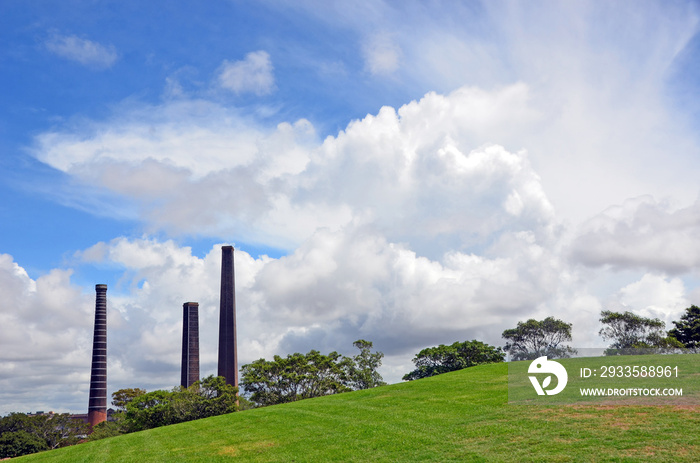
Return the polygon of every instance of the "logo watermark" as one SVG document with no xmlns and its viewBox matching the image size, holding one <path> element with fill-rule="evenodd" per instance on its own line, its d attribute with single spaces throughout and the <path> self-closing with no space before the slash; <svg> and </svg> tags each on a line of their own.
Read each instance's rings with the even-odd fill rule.
<svg viewBox="0 0 700 463">
<path fill-rule="evenodd" d="M 666 404 L 700 404 L 700 354 L 656 351 L 650 350 L 627 352 L 610 355 L 611 350 L 581 348 L 575 358 L 554 358 L 550 355 L 542 355 L 530 360 L 508 362 L 508 403 L 539 404 L 545 405 L 574 403 L 639 404 L 661 405 Z"/>
<path fill-rule="evenodd" d="M 528 369 L 528 373 L 544 373 L 548 375 L 543 378 L 541 385 L 536 376 L 528 376 L 538 395 L 555 395 L 563 391 L 568 381 L 568 374 L 565 368 L 559 363 L 555 361 L 547 359 L 547 356 L 543 356 L 534 360 L 530 365 Z M 552 375 L 554 375 L 557 379 L 556 387 L 552 389 L 545 389 L 551 385 Z"/>
</svg>

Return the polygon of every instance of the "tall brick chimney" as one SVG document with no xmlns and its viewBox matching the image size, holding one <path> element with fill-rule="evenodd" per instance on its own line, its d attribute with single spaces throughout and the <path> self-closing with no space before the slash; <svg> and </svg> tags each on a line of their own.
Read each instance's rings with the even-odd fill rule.
<svg viewBox="0 0 700 463">
<path fill-rule="evenodd" d="M 236 312 L 234 266 L 234 250 L 233 246 L 222 246 L 222 253 L 221 281 L 220 300 L 220 316 L 219 339 L 218 366 L 218 376 L 223 376 L 228 384 L 238 387 L 238 368 L 236 338 Z"/>
<path fill-rule="evenodd" d="M 108 419 L 107 418 L 107 321 L 106 298 L 107 284 L 98 284 L 94 287 L 96 291 L 95 318 L 93 344 L 90 387 L 88 413 L 88 422 L 92 427 Z"/>
<path fill-rule="evenodd" d="M 183 333 L 182 352 L 181 385 L 187 388 L 199 380 L 199 331 L 198 308 L 199 304 L 196 302 L 187 302 L 183 304 Z"/>
</svg>

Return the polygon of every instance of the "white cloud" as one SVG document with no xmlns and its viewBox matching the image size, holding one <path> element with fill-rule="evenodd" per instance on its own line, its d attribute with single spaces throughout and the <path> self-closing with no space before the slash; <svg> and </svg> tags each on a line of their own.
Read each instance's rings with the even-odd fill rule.
<svg viewBox="0 0 700 463">
<path fill-rule="evenodd" d="M 496 345 L 502 345 L 501 332 L 528 318 L 540 319 L 552 315 L 574 324 L 574 337 L 579 347 L 597 346 L 603 343 L 597 335 L 599 311 L 612 301 L 647 316 L 659 316 L 670 323 L 688 303 L 682 280 L 652 275 L 616 287 L 606 302 L 586 289 L 587 277 L 561 260 L 556 241 L 539 239 L 533 231 L 503 231 L 483 254 L 452 251 L 437 259 L 419 256 L 405 244 L 393 242 L 364 226 L 350 226 L 334 231 L 324 229 L 316 231 L 290 254 L 275 260 L 265 256 L 253 258 L 242 248 L 235 252 L 240 362 L 314 349 L 352 354 L 352 341 L 361 338 L 372 340 L 376 348 L 388 354 L 382 372 L 387 380 L 394 382 L 411 369 L 410 358 L 423 347 L 474 338 Z M 201 258 L 170 240 L 116 238 L 93 246 L 76 254 L 75 265 L 95 265 L 121 268 L 118 280 L 108 291 L 109 327 L 109 391 L 124 387 L 167 388 L 176 385 L 179 378 L 182 304 L 192 300 L 200 303 L 201 375 L 211 374 L 216 371 L 220 264 L 220 245 L 215 245 Z M 28 394 L 11 397 L 1 394 L 6 411 L 62 405 L 64 409 L 83 410 L 87 397 L 93 293 L 83 294 L 70 282 L 70 271 L 56 269 L 34 281 L 8 255 L 0 256 L 0 289 L 8 301 L 0 311 L 0 350 L 3 361 L 0 380 L 22 384 L 46 401 L 32 403 Z M 63 379 L 55 383 L 59 369 Z"/>
<path fill-rule="evenodd" d="M 68 396 L 87 394 L 90 368 L 90 339 L 89 329 L 92 325 L 90 299 L 70 281 L 71 271 L 55 269 L 35 280 L 31 280 L 23 268 L 13 261 L 11 256 L 3 253 L 0 257 L 0 292 L 3 296 L 3 303 L 0 309 L 0 389 L 2 396 L 0 403 L 0 415 L 15 411 L 46 410 L 73 405 L 65 404 Z"/>
<path fill-rule="evenodd" d="M 240 248 L 235 254 L 240 358 L 241 363 L 278 354 L 315 349 L 352 353 L 352 341 L 361 338 L 373 340 L 377 348 L 387 353 L 387 379 L 396 382 L 409 366 L 411 356 L 426 345 L 475 337 L 498 345 L 500 332 L 514 324 L 522 311 L 546 305 L 552 294 L 558 292 L 558 261 L 528 234 L 515 234 L 494 248 L 492 258 L 453 251 L 441 261 L 419 256 L 403 244 L 393 243 L 376 233 L 351 228 L 338 231 L 318 230 L 290 255 L 279 259 L 253 258 Z M 108 294 L 109 326 L 109 391 L 123 387 L 168 388 L 178 383 L 180 364 L 182 304 L 187 301 L 200 302 L 201 375 L 215 373 L 218 332 L 218 299 L 221 250 L 217 244 L 202 259 L 171 241 L 119 238 L 93 246 L 77 254 L 75 263 L 122 268 L 117 283 L 110 283 Z M 8 255 L 0 259 L 0 288 L 8 300 L 0 312 L 0 345 L 5 371 L 0 380 L 24 384 L 37 395 L 51 389 L 56 396 L 28 406 L 28 396 L 1 402 L 10 410 L 61 405 L 64 409 L 81 410 L 86 403 L 94 297 L 90 287 L 84 294 L 70 282 L 70 271 L 55 270 L 33 282 Z M 57 385 L 53 376 L 60 372 L 63 380 Z M 533 266 L 542 270 L 537 276 L 530 273 Z"/>
<path fill-rule="evenodd" d="M 661 272 L 680 273 L 696 270 L 700 265 L 700 209 L 700 203 L 696 202 L 690 206 L 676 209 L 666 202 L 660 202 L 649 196 L 627 200 L 620 206 L 612 206 L 581 226 L 572 244 L 571 251 L 573 260 L 591 266 L 602 266 L 607 265 L 617 268 L 636 268 L 657 270 Z"/>
<path fill-rule="evenodd" d="M 113 163 L 124 163 L 136 165 L 148 159 L 161 163 L 167 168 L 185 169 L 196 178 L 215 171 L 247 165 L 255 156 L 257 139 L 263 134 L 261 129 L 234 110 L 230 110 L 211 102 L 200 100 L 170 101 L 159 106 L 142 106 L 126 105 L 120 109 L 115 119 L 102 123 L 81 120 L 65 131 L 46 132 L 37 138 L 36 155 L 42 161 L 60 170 L 80 176 L 85 168 Z"/>
<path fill-rule="evenodd" d="M 110 68 L 117 61 L 118 57 L 115 47 L 111 45 L 106 46 L 99 43 L 72 35 L 67 36 L 54 34 L 45 43 L 46 48 L 61 57 L 74 61 L 86 66 L 97 69 L 103 69 Z"/>
<path fill-rule="evenodd" d="M 135 201 L 153 230 L 163 229 L 177 233 L 198 233 L 216 237 L 236 236 L 245 241 L 292 249 L 322 226 L 337 230 L 351 223 L 368 225 L 384 233 L 392 241 L 407 242 L 420 253 L 437 256 L 456 246 L 480 245 L 490 234 L 513 228 L 532 230 L 543 236 L 553 232 L 553 210 L 525 153 L 511 153 L 498 146 L 480 146 L 480 137 L 492 133 L 495 139 L 507 124 L 527 124 L 538 117 L 528 107 L 528 88 L 521 83 L 491 92 L 464 87 L 448 95 L 429 94 L 396 110 L 386 106 L 376 114 L 351 122 L 345 130 L 319 144 L 313 127 L 307 120 L 281 124 L 269 131 L 217 104 L 198 100 L 181 100 L 157 106 L 127 109 L 119 118 L 104 124 L 84 123 L 68 130 L 45 133 L 36 138 L 35 153 L 39 159 L 88 183 L 94 184 Z"/>
<path fill-rule="evenodd" d="M 273 72 L 273 67 L 268 53 L 262 50 L 248 53 L 243 60 L 232 62 L 225 60 L 220 68 L 218 78 L 220 86 L 236 93 L 242 93 L 251 92 L 257 95 L 265 95 L 271 93 L 275 90 L 275 82 Z"/>
<path fill-rule="evenodd" d="M 528 109 L 539 116 L 537 120 L 499 125 L 500 130 L 473 131 L 480 143 L 497 143 L 512 152 L 527 148 L 545 190 L 561 217 L 578 223 L 612 204 L 645 194 L 691 201 L 699 194 L 694 173 L 700 169 L 696 124 L 692 118 L 673 107 L 675 61 L 684 48 L 691 49 L 700 24 L 700 9 L 689 3 L 648 2 L 643 9 L 629 3 L 561 2 L 482 2 L 478 7 L 454 3 L 444 8 L 425 2 L 407 2 L 399 8 L 390 2 L 345 6 L 320 6 L 315 2 L 294 2 L 314 17 L 332 24 L 340 23 L 361 37 L 372 37 L 373 31 L 391 31 L 389 50 L 400 49 L 400 65 L 392 74 L 390 83 L 382 91 L 395 93 L 399 88 L 409 95 L 431 91 L 445 93 L 464 86 L 486 89 L 522 82 L 528 87 Z M 359 55 L 367 63 L 365 51 Z"/>
<path fill-rule="evenodd" d="M 531 266 L 550 267 L 552 276 L 556 274 L 556 262 L 545 252 L 533 252 L 538 245 L 522 236 L 524 250 L 508 256 L 485 258 L 471 254 L 453 253 L 442 262 L 420 257 L 402 245 L 388 242 L 379 235 L 351 230 L 332 232 L 326 230 L 315 233 L 293 253 L 280 259 L 252 258 L 243 249 L 235 252 L 240 359 L 242 363 L 277 354 L 316 349 L 352 352 L 352 342 L 359 338 L 371 339 L 400 364 L 406 363 L 414 353 L 425 345 L 446 338 L 487 337 L 490 342 L 497 343 L 500 332 L 514 322 L 513 314 L 546 301 L 556 286 L 556 279 L 534 277 L 528 273 Z M 203 374 L 215 370 L 218 321 L 218 295 L 221 247 L 215 245 L 204 258 L 193 257 L 189 248 L 181 248 L 170 241 L 119 238 L 107 243 L 100 243 L 77 256 L 84 260 L 121 265 L 125 270 L 120 282 L 111 290 L 110 307 L 118 316 L 110 333 L 110 356 L 120 367 L 120 377 L 111 379 L 111 387 L 136 381 L 149 387 L 167 387 L 176 381 L 179 368 L 181 305 L 186 301 L 200 302 L 200 328 Z"/>
<path fill-rule="evenodd" d="M 680 278 L 671 278 L 647 273 L 639 280 L 619 289 L 619 302 L 637 314 L 653 318 L 659 318 L 665 321 L 667 330 L 672 328 L 671 320 L 679 320 L 685 308 L 691 305 L 687 298 L 684 284 Z"/>
<path fill-rule="evenodd" d="M 182 303 L 193 300 L 201 302 L 200 309 L 203 376 L 214 373 L 217 352 L 216 341 L 218 330 L 218 283 L 220 264 L 218 247 L 202 260 L 192 256 L 189 248 L 180 248 L 170 241 L 116 239 L 108 243 L 99 243 L 77 255 L 79 260 L 121 268 L 124 272 L 118 282 L 108 284 L 108 385 L 110 392 L 124 387 L 171 388 L 179 383 Z M 0 255 L 0 292 L 4 295 L 0 313 L 0 415 L 15 411 L 44 410 L 81 412 L 87 407 L 94 312 L 94 288 L 81 289 L 71 282 L 71 271 L 55 269 L 33 281 L 9 255 Z M 245 304 L 245 291 L 253 262 L 246 254 L 238 252 L 236 258 L 238 287 L 244 290 L 240 300 Z M 240 332 L 245 334 L 250 326 L 248 312 L 238 317 L 245 326 Z"/>
</svg>

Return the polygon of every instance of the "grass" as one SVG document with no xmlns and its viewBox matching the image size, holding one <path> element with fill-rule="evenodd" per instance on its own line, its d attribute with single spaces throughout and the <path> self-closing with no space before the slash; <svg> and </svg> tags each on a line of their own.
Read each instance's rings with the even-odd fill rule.
<svg viewBox="0 0 700 463">
<path fill-rule="evenodd" d="M 668 405 L 584 403 L 555 405 L 508 404 L 508 365 L 492 364 L 467 369 L 422 380 L 236 413 L 117 437 L 23 457 L 18 461 L 123 462 L 166 461 L 260 461 L 310 462 L 421 461 L 495 461 L 522 462 L 533 461 L 696 462 L 700 460 L 700 442 L 696 439 L 700 425 L 700 395 L 694 390 L 684 403 Z M 697 366 L 699 356 L 678 356 L 680 362 L 693 360 Z M 691 387 L 700 383 L 699 378 L 689 376 L 684 379 Z M 580 358 L 561 362 L 575 362 L 577 367 L 584 365 Z M 664 356 L 665 361 L 677 356 Z"/>
</svg>

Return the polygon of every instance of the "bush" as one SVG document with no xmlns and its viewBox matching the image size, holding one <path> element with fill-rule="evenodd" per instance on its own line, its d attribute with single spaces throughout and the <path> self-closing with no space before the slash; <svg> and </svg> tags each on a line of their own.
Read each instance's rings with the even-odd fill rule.
<svg viewBox="0 0 700 463">
<path fill-rule="evenodd" d="M 186 388 L 179 387 L 171 391 L 158 390 L 134 397 L 126 404 L 126 413 L 124 419 L 124 428 L 126 432 L 138 431 L 229 413 L 238 410 L 237 399 L 238 389 L 226 383 L 223 377 L 210 376 Z"/>
</svg>

